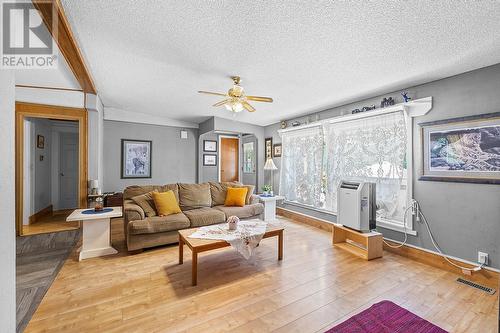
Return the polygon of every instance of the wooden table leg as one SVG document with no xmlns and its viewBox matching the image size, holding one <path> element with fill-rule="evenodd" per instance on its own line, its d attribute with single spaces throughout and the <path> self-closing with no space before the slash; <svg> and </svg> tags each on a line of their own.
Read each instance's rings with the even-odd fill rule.
<svg viewBox="0 0 500 333">
<path fill-rule="evenodd" d="M 281 230 L 278 235 L 278 260 L 282 260 L 283 258 L 283 230 Z"/>
<path fill-rule="evenodd" d="M 192 253 L 192 285 L 195 286 L 197 285 L 197 262 L 198 254 L 197 252 L 193 250 Z"/>
<path fill-rule="evenodd" d="M 183 264 L 183 251 L 184 243 L 183 239 L 181 235 L 179 235 L 179 264 Z"/>
</svg>

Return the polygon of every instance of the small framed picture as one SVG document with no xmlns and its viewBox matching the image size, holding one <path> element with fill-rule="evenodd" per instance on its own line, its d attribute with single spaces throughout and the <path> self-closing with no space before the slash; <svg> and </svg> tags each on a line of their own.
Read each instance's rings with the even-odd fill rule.
<svg viewBox="0 0 500 333">
<path fill-rule="evenodd" d="M 276 144 L 274 144 L 273 149 L 273 153 L 274 157 L 281 157 L 282 155 L 282 144 L 280 143 Z"/>
<path fill-rule="evenodd" d="M 272 152 L 273 148 L 272 141 L 272 137 L 265 139 L 265 152 L 266 160 L 270 158 L 272 158 Z"/>
<path fill-rule="evenodd" d="M 146 178 L 152 178 L 152 141 L 146 140 L 139 140 L 121 139 L 122 149 L 121 153 L 122 157 L 121 166 L 121 179 Z"/>
<path fill-rule="evenodd" d="M 213 154 L 204 154 L 203 157 L 203 165 L 206 166 L 217 166 L 217 155 Z"/>
<path fill-rule="evenodd" d="M 203 147 L 204 152 L 217 152 L 217 141 L 213 140 L 204 140 L 204 149 Z"/>
<path fill-rule="evenodd" d="M 44 149 L 44 136 L 40 135 L 37 135 L 37 148 Z"/>
</svg>

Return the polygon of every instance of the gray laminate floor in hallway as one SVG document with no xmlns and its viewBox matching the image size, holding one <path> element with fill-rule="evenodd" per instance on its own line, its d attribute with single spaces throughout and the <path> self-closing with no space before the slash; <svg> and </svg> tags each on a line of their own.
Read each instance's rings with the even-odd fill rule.
<svg viewBox="0 0 500 333">
<path fill-rule="evenodd" d="M 16 268 L 17 332 L 22 332 L 25 328 L 56 276 L 69 254 L 80 238 L 80 230 L 67 231 L 29 236 L 17 237 L 16 244 Z"/>
</svg>

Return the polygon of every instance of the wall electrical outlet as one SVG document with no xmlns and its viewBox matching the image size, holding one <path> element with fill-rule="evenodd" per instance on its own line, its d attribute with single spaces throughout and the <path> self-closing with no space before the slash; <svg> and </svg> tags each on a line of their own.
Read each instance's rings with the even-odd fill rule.
<svg viewBox="0 0 500 333">
<path fill-rule="evenodd" d="M 481 264 L 487 265 L 488 263 L 488 253 L 480 252 L 479 250 L 478 255 L 478 262 Z"/>
</svg>

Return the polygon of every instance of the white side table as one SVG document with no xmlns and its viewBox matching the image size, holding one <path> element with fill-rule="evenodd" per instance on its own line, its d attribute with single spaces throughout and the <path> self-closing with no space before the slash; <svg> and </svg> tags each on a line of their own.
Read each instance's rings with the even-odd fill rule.
<svg viewBox="0 0 500 333">
<path fill-rule="evenodd" d="M 83 221 L 83 226 L 82 245 L 79 251 L 79 261 L 89 258 L 113 254 L 117 254 L 117 250 L 112 247 L 111 244 L 110 219 L 116 217 L 122 217 L 122 207 L 105 207 L 108 208 L 112 208 L 112 211 L 98 214 L 83 214 L 82 212 L 90 209 L 79 209 L 74 211 L 68 216 L 67 221 Z"/>
<path fill-rule="evenodd" d="M 259 196 L 261 201 L 264 205 L 263 220 L 267 222 L 276 220 L 276 202 L 279 200 L 283 200 L 286 198 L 282 196 L 273 196 L 271 197 Z"/>
</svg>

